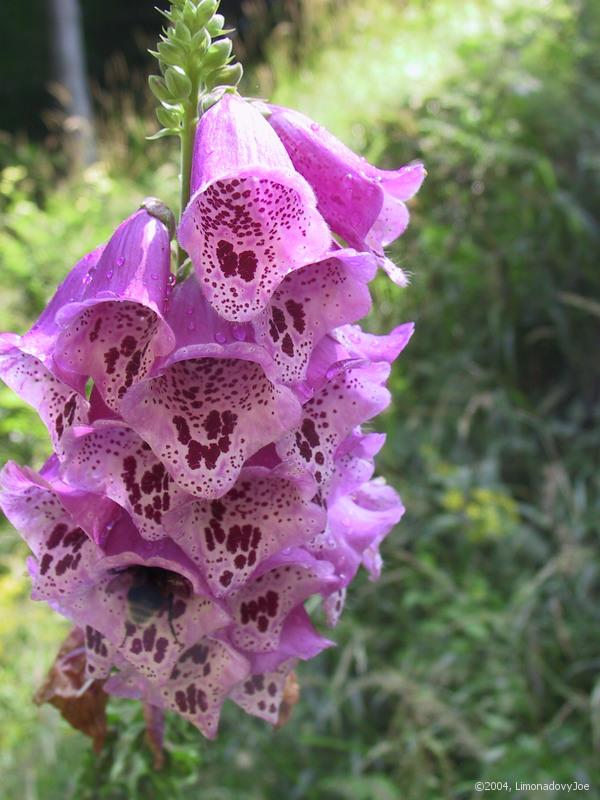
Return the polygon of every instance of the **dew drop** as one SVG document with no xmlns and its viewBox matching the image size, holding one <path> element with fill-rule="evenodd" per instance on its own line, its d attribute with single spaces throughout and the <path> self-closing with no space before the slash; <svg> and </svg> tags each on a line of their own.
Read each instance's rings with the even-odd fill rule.
<svg viewBox="0 0 600 800">
<path fill-rule="evenodd" d="M 186 309 L 186 313 L 189 317 L 190 316 L 193 314 L 193 308 L 192 306 L 188 306 Z"/>
<path fill-rule="evenodd" d="M 320 125 L 318 123 L 314 122 L 310 125 L 311 130 L 315 132 L 319 130 L 320 129 Z"/>
<path fill-rule="evenodd" d="M 106 272 L 106 278 L 110 280 L 114 274 L 112 269 Z"/>
<path fill-rule="evenodd" d="M 224 344 L 226 341 L 226 336 L 221 332 L 219 331 L 215 333 L 215 340 L 220 344 Z"/>
<path fill-rule="evenodd" d="M 233 338 L 239 341 L 245 341 L 246 337 L 246 330 L 244 326 L 240 324 L 237 324 L 233 326 L 232 332 Z"/>
<path fill-rule="evenodd" d="M 123 266 L 125 262 L 125 258 L 123 256 L 119 256 L 116 260 L 116 265 L 119 267 Z"/>
<path fill-rule="evenodd" d="M 176 282 L 176 276 L 172 274 L 169 274 L 167 281 L 168 285 L 170 286 L 174 286 Z"/>
<path fill-rule="evenodd" d="M 191 332 L 195 330 L 196 328 L 195 322 L 191 321 L 188 323 L 187 330 Z"/>
<path fill-rule="evenodd" d="M 158 280 L 160 276 L 156 273 L 152 273 L 151 275 L 151 279 L 154 280 Z"/>
</svg>

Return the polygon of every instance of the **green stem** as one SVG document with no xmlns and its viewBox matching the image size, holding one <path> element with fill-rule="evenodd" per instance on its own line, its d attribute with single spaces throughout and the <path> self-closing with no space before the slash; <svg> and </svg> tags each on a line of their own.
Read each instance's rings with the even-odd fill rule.
<svg viewBox="0 0 600 800">
<path fill-rule="evenodd" d="M 190 199 L 190 181 L 195 134 L 198 121 L 199 85 L 194 82 L 189 100 L 186 104 L 180 138 L 181 149 L 180 156 L 180 207 L 179 220 Z M 178 243 L 178 266 L 182 265 L 187 255 Z"/>
</svg>

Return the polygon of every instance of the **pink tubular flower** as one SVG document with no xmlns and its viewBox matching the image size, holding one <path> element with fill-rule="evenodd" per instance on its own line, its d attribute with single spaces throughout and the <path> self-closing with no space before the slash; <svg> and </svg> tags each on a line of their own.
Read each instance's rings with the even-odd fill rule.
<svg viewBox="0 0 600 800">
<path fill-rule="evenodd" d="M 420 165 L 386 173 L 371 167 L 300 115 L 274 108 L 269 124 L 254 106 L 228 93 L 202 117 L 196 137 L 190 200 L 179 227 L 179 239 L 194 264 L 194 274 L 177 284 L 171 273 L 170 235 L 165 223 L 144 207 L 122 223 L 105 246 L 84 257 L 68 275 L 30 332 L 0 335 L 0 377 L 37 410 L 50 432 L 55 452 L 39 472 L 9 462 L 0 474 L 0 506 L 33 551 L 28 563 L 34 599 L 45 600 L 84 632 L 87 677 L 102 681 L 106 691 L 178 713 L 211 738 L 216 736 L 222 704 L 228 698 L 248 713 L 277 724 L 295 666 L 333 645 L 315 627 L 304 602 L 319 595 L 325 622 L 334 627 L 342 613 L 347 589 L 362 564 L 374 581 L 381 572 L 380 544 L 405 511 L 395 491 L 374 475 L 374 458 L 386 438 L 361 428 L 390 404 L 386 383 L 392 365 L 412 336 L 412 322 L 381 336 L 367 333 L 356 322 L 371 310 L 369 287 L 386 244 L 403 230 L 408 219 L 404 202 L 419 186 L 425 172 Z M 334 241 L 329 227 L 348 242 L 345 249 Z"/>
<path fill-rule="evenodd" d="M 309 182 L 316 194 L 319 210 L 333 231 L 338 234 L 352 247 L 371 250 L 379 255 L 383 255 L 383 248 L 390 244 L 404 232 L 410 220 L 406 203 L 419 189 L 426 175 L 425 169 L 421 163 L 410 164 L 396 170 L 387 171 L 376 168 L 354 153 L 324 128 L 301 113 L 277 106 L 270 106 L 269 122 L 285 147 L 296 169 Z M 406 282 L 402 272 L 389 261 L 383 260 L 382 265 L 394 280 L 402 285 Z"/>
<path fill-rule="evenodd" d="M 191 182 L 191 200 L 183 215 L 179 231 L 180 242 L 191 258 L 204 294 L 215 309 L 225 319 L 241 322 L 256 316 L 265 306 L 273 292 L 288 273 L 323 257 L 330 247 L 330 235 L 326 225 L 316 208 L 314 194 L 302 176 L 296 172 L 283 146 L 259 111 L 237 95 L 226 95 L 202 117 L 196 135 Z"/>
<path fill-rule="evenodd" d="M 173 347 L 172 333 L 162 318 L 169 286 L 170 266 L 169 234 L 165 224 L 142 208 L 118 227 L 104 249 L 95 267 L 90 270 L 83 279 L 85 287 L 81 298 L 73 298 L 56 311 L 55 322 L 63 329 L 55 345 L 54 358 L 60 369 L 86 377 L 90 377 L 106 405 L 115 412 L 119 411 L 120 402 L 128 388 L 146 375 L 157 356 L 168 353 Z"/>
</svg>

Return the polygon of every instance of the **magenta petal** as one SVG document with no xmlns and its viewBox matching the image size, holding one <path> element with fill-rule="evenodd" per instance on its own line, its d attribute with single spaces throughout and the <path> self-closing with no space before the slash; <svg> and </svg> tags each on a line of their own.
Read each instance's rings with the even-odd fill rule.
<svg viewBox="0 0 600 800">
<path fill-rule="evenodd" d="M 352 512 L 355 516 L 348 537 L 350 544 L 358 551 L 362 551 L 362 561 L 372 580 L 379 579 L 381 572 L 382 562 L 379 552 L 379 546 L 381 542 L 402 517 L 405 511 L 404 507 L 399 497 L 393 488 L 385 484 L 384 479 L 378 478 L 367 483 L 354 495 Z M 344 509 L 343 514 L 350 509 Z"/>
<path fill-rule="evenodd" d="M 404 231 L 408 222 L 408 213 L 404 202 L 418 190 L 426 174 L 422 164 L 413 164 L 394 171 L 379 170 L 354 153 L 325 129 L 302 114 L 288 109 L 273 106 L 269 121 L 286 148 L 296 169 L 308 180 L 317 195 L 318 207 L 331 228 L 346 240 L 348 244 L 359 249 L 369 247 L 378 253 Z"/>
<path fill-rule="evenodd" d="M 193 274 L 183 282 L 175 286 L 170 297 L 167 320 L 175 335 L 175 349 L 169 361 L 178 360 L 179 351 L 193 350 L 196 355 L 213 356 L 237 356 L 236 347 L 241 347 L 240 352 L 249 352 L 248 342 L 252 339 L 252 329 L 250 323 L 233 323 L 220 317 L 208 302 L 195 275 Z M 252 352 L 259 354 L 262 349 L 254 345 Z"/>
<path fill-rule="evenodd" d="M 381 182 L 385 191 L 396 200 L 407 201 L 416 194 L 420 188 L 426 176 L 426 171 L 422 163 L 415 162 L 407 165 L 396 170 L 384 170 L 368 165 L 367 172 L 370 176 Z"/>
<path fill-rule="evenodd" d="M 344 346 L 351 356 L 368 359 L 374 361 L 386 361 L 391 364 L 407 345 L 414 331 L 414 323 L 410 322 L 399 326 L 386 335 L 375 335 L 363 331 L 359 325 L 345 325 L 334 330 L 332 335 L 340 344 Z"/>
<path fill-rule="evenodd" d="M 344 608 L 346 599 L 347 589 L 346 587 L 341 587 L 324 598 L 322 604 L 327 624 L 330 627 L 335 627 L 338 623 Z"/>
<path fill-rule="evenodd" d="M 118 505 L 107 497 L 91 493 L 82 486 L 74 486 L 64 482 L 61 476 L 61 463 L 54 454 L 44 465 L 40 471 L 38 476 L 32 471 L 27 468 L 16 468 L 24 475 L 28 475 L 40 485 L 52 491 L 57 497 L 64 508 L 95 543 L 100 544 L 105 536 L 107 528 L 114 522 L 121 512 Z"/>
<path fill-rule="evenodd" d="M 90 626 L 86 625 L 84 630 L 85 636 L 86 658 L 86 673 L 88 677 L 97 680 L 105 679 L 110 675 L 117 653 L 117 647 L 112 643 L 101 633 Z"/>
<path fill-rule="evenodd" d="M 285 383 L 293 383 L 304 379 L 313 347 L 323 336 L 336 326 L 359 319 L 369 313 L 371 302 L 367 282 L 374 277 L 376 262 L 370 255 L 350 250 L 340 250 L 328 259 L 301 269 L 287 276 L 274 293 L 267 307 L 253 322 L 256 341 L 264 346 L 273 357 L 276 367 L 275 378 Z"/>
<path fill-rule="evenodd" d="M 325 526 L 325 514 L 318 506 L 301 496 L 293 484 L 275 476 L 267 469 L 255 467 L 244 469 L 234 487 L 222 498 L 210 501 L 196 500 L 167 516 L 166 525 L 169 533 L 204 572 L 212 593 L 217 597 L 228 595 L 238 590 L 265 559 L 284 548 L 304 542 Z"/>
<path fill-rule="evenodd" d="M 312 594 L 326 591 L 335 581 L 330 564 L 312 559 L 312 563 L 308 563 L 308 553 L 303 558 L 304 563 L 284 563 L 272 569 L 250 582 L 239 592 L 228 600 L 228 604 L 236 624 L 230 633 L 232 642 L 241 649 L 256 652 L 269 652 L 277 650 L 284 622 L 290 612 Z"/>
<path fill-rule="evenodd" d="M 8 333 L 0 335 L 0 378 L 27 403 L 35 408 L 48 429 L 55 450 L 62 456 L 62 438 L 66 430 L 73 424 L 80 424 L 88 421 L 88 405 L 84 396 L 85 378 L 60 367 L 54 360 L 56 342 L 61 330 L 55 318 L 64 305 L 83 298 L 86 291 L 86 279 L 91 270 L 95 269 L 103 249 L 99 248 L 80 260 L 65 278 L 32 328 L 22 336 Z"/>
<path fill-rule="evenodd" d="M 360 427 L 353 431 L 341 444 L 336 453 L 334 470 L 329 487 L 328 502 L 330 506 L 341 496 L 350 494 L 372 478 L 374 470 L 374 456 L 379 452 L 385 441 L 385 434 L 374 433 L 362 434 Z"/>
<path fill-rule="evenodd" d="M 26 344 L 28 352 L 39 357 L 44 363 L 52 357 L 57 337 L 62 330 L 55 317 L 65 305 L 83 300 L 88 290 L 89 279 L 95 270 L 104 250 L 103 245 L 84 256 L 70 271 L 60 285 L 29 332 L 22 337 Z"/>
<path fill-rule="evenodd" d="M 67 482 L 91 492 L 104 494 L 129 512 L 142 536 L 150 540 L 162 539 L 165 535 L 163 527 L 163 517 L 166 512 L 189 500 L 189 495 L 176 483 L 146 443 L 124 423 L 100 421 L 93 426 L 73 429 L 65 445 L 67 457 L 63 469 L 63 476 Z"/>
<path fill-rule="evenodd" d="M 327 486 L 334 467 L 334 458 L 337 448 L 354 427 L 368 420 L 388 406 L 390 399 L 389 392 L 383 385 L 389 374 L 389 365 L 385 363 L 359 363 L 355 365 L 351 362 L 349 366 L 343 367 L 328 380 L 303 407 L 303 416 L 300 425 L 293 431 L 284 435 L 277 444 L 277 451 L 282 460 L 297 469 L 299 473 L 308 472 L 312 475 L 317 485 L 323 489 Z"/>
<path fill-rule="evenodd" d="M 150 445 L 177 483 L 192 494 L 207 498 L 221 497 L 233 486 L 245 460 L 266 445 L 297 424 L 301 408 L 290 390 L 270 383 L 259 363 L 238 358 L 195 358 L 176 362 L 166 367 L 161 375 L 141 382 L 129 391 L 122 404 L 122 412 L 125 419 Z"/>
<path fill-rule="evenodd" d="M 327 587 L 327 591 L 322 592 L 323 596 L 327 596 L 331 591 L 347 587 L 356 575 L 361 562 L 362 553 L 357 553 L 348 541 L 346 535 L 346 528 L 335 525 L 335 518 L 332 511 L 330 511 L 330 521 L 325 531 L 315 536 L 307 546 L 308 550 L 317 558 L 329 564 L 333 565 L 336 582 L 333 586 Z M 347 520 L 348 526 L 351 521 Z"/>
<path fill-rule="evenodd" d="M 328 528 L 324 533 L 314 537 L 308 547 L 317 556 L 334 565 L 336 574 L 341 582 L 340 588 L 347 586 L 354 576 L 361 562 L 365 565 L 373 580 L 380 576 L 381 560 L 378 549 L 381 542 L 403 515 L 405 509 L 395 491 L 380 478 L 366 483 L 358 489 L 337 497 L 330 507 L 328 514 Z"/>
<path fill-rule="evenodd" d="M 384 256 L 378 256 L 378 264 L 395 284 L 401 287 L 406 287 L 409 283 L 409 278 L 406 272 L 405 272 L 390 259 Z"/>
<path fill-rule="evenodd" d="M 232 689 L 229 698 L 249 714 L 256 716 L 274 725 L 277 723 L 287 677 L 297 664 L 297 659 L 290 659 L 283 662 L 274 671 L 253 674 Z"/>
<path fill-rule="evenodd" d="M 92 377 L 105 403 L 114 411 L 119 411 L 119 401 L 128 388 L 149 372 L 156 358 L 173 350 L 173 334 L 162 318 L 167 295 L 170 272 L 170 250 L 169 235 L 164 224 L 144 210 L 139 210 L 119 226 L 106 246 L 88 282 L 83 298 L 65 305 L 57 312 L 56 321 L 64 329 L 56 344 L 55 361 L 66 372 Z"/>
<path fill-rule="evenodd" d="M 0 506 L 9 520 L 21 534 L 36 557 L 35 567 L 32 573 L 34 599 L 52 600 L 61 603 L 72 596 L 85 590 L 90 581 L 96 549 L 92 541 L 63 506 L 57 493 L 49 482 L 28 468 L 21 468 L 9 461 L 0 474 Z"/>
<path fill-rule="evenodd" d="M 336 644 L 318 633 L 313 624 L 303 605 L 299 605 L 291 611 L 285 620 L 276 651 L 251 653 L 246 652 L 245 655 L 250 659 L 252 667 L 252 673 L 273 671 L 285 660 L 292 659 L 310 660 L 318 655 L 324 650 Z"/>
<path fill-rule="evenodd" d="M 190 256 L 205 295 L 221 316 L 229 320 L 243 322 L 257 315 L 265 306 L 273 292 L 288 273 L 322 258 L 329 248 L 331 239 L 327 226 L 316 209 L 314 194 L 304 179 L 296 173 L 280 141 L 258 110 L 238 96 L 228 94 L 202 116 L 195 138 L 191 187 L 192 197 L 183 215 L 179 231 L 179 241 Z"/>
<path fill-rule="evenodd" d="M 31 341 L 26 337 L 20 337 L 4 333 L 0 338 L 0 378 L 20 397 L 37 411 L 48 430 L 54 447 L 58 454 L 63 455 L 62 442 L 65 432 L 73 425 L 87 423 L 89 406 L 84 396 L 55 375 L 56 371 L 51 359 L 44 362 L 37 356 L 28 351 Z"/>
<path fill-rule="evenodd" d="M 106 686 L 107 691 L 121 696 L 142 698 L 158 707 L 174 711 L 197 727 L 210 740 L 216 736 L 222 704 L 234 686 L 238 684 L 248 675 L 249 665 L 246 659 L 225 643 L 207 636 L 182 652 L 167 681 L 159 687 L 136 680 L 135 676 L 126 673 L 113 677 Z"/>
</svg>

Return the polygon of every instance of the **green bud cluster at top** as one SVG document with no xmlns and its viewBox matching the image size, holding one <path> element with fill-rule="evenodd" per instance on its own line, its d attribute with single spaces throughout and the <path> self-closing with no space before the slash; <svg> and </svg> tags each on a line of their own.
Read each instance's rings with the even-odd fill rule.
<svg viewBox="0 0 600 800">
<path fill-rule="evenodd" d="M 161 104 L 155 112 L 162 128 L 150 138 L 155 139 L 177 134 L 181 139 L 181 212 L 189 200 L 189 176 L 194 135 L 199 115 L 213 104 L 227 91 L 234 91 L 243 76 L 243 65 L 233 62 L 231 39 L 226 37 L 233 29 L 224 29 L 224 17 L 217 13 L 220 0 L 172 0 L 170 10 L 161 12 L 170 23 L 163 30 L 156 51 L 150 51 L 158 60 L 161 74 L 149 76 L 149 88 Z"/>
</svg>

